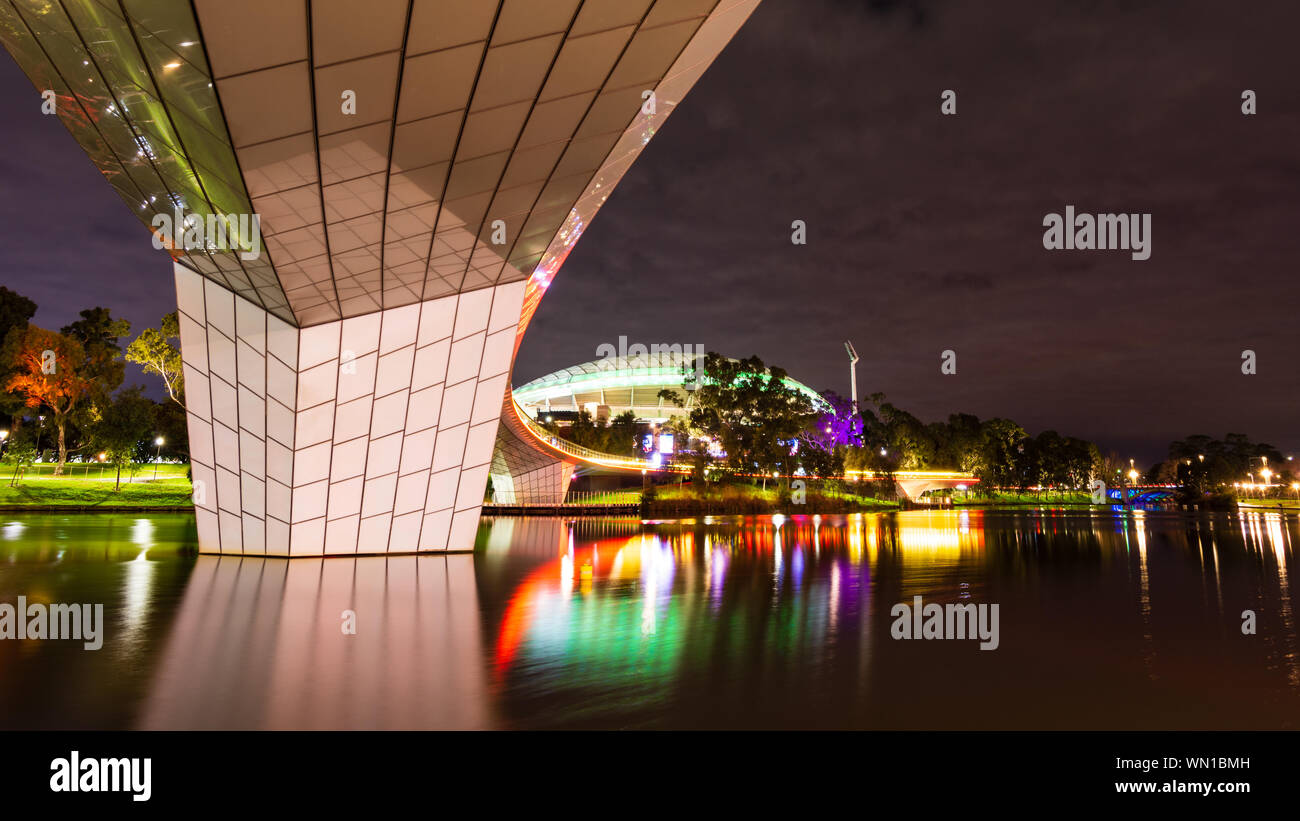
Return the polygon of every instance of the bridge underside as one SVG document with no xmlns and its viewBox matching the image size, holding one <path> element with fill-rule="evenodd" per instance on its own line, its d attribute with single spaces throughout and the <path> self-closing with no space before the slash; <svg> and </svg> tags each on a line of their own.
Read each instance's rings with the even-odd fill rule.
<svg viewBox="0 0 1300 821">
<path fill-rule="evenodd" d="M 13 0 L 0 3 L 0 41 L 125 204 L 175 264 L 200 551 L 302 557 L 339 553 L 397 553 L 472 548 L 515 353 L 529 320 L 573 247 L 633 162 L 760 0 L 376 0 L 125 2 Z M 530 493 L 555 495 L 573 469 L 517 466 L 500 474 Z"/>
<path fill-rule="evenodd" d="M 965 477 L 958 479 L 912 478 L 896 478 L 896 486 L 901 494 L 910 500 L 915 500 L 928 491 L 942 489 L 951 489 L 974 481 L 973 477 Z"/>
</svg>

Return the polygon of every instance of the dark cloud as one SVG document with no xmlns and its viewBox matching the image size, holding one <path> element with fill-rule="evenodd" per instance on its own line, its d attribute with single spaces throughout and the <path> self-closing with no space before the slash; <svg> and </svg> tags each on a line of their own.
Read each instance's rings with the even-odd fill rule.
<svg viewBox="0 0 1300 821">
<path fill-rule="evenodd" d="M 735 355 L 758 353 L 815 386 L 848 390 L 841 341 L 851 337 L 862 355 L 858 382 L 931 419 L 959 410 L 1016 418 L 1035 430 L 1049 427 L 1157 457 L 1168 440 L 1192 432 L 1244 431 L 1288 449 L 1299 447 L 1291 417 L 1300 381 L 1294 358 L 1300 286 L 1296 279 L 1300 110 L 1290 42 L 1300 11 L 1283 3 L 1251 4 L 1248 12 L 1216 2 L 1006 2 L 995 4 L 935 4 L 766 0 L 653 140 L 567 261 L 520 352 L 517 380 L 594 357 L 596 346 L 621 334 L 640 341 L 690 341 Z M 1153 257 L 1141 263 L 1120 252 L 1043 251 L 1042 216 L 1073 203 L 1080 211 L 1153 213 Z M 1252 119 L 1238 113 L 1242 88 L 1260 93 L 1260 114 Z M 958 351 L 958 376 L 941 376 L 938 357 L 945 348 Z M 1261 364 L 1258 376 L 1240 375 L 1240 353 L 1256 349 Z M 958 116 L 939 116 L 940 91 L 958 91 Z M 808 222 L 808 246 L 789 245 L 793 219 Z"/>
</svg>

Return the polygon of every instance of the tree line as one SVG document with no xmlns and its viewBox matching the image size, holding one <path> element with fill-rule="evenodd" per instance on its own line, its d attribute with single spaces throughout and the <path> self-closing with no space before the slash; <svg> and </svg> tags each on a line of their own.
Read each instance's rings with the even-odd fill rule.
<svg viewBox="0 0 1300 821">
<path fill-rule="evenodd" d="M 818 402 L 786 381 L 787 372 L 754 356 L 739 361 L 709 352 L 699 375 L 684 372 L 682 389 L 662 389 L 659 397 L 689 411 L 668 421 L 664 428 L 692 447 L 676 456 L 691 461 L 696 476 L 729 474 L 750 476 L 795 475 L 838 477 L 870 473 L 887 479 L 901 470 L 949 470 L 969 473 L 979 479 L 979 488 L 1084 490 L 1095 478 L 1112 487 L 1132 481 L 1132 464 L 1114 452 L 1104 453 L 1094 442 L 1048 429 L 1033 435 L 1015 421 L 1000 417 L 982 419 L 969 413 L 954 413 L 943 421 L 924 422 L 876 392 L 855 408 L 852 400 L 827 390 Z M 1253 442 L 1243 434 L 1227 434 L 1222 440 L 1199 434 L 1169 444 L 1169 458 L 1138 472 L 1138 481 L 1184 485 L 1203 493 L 1245 479 L 1249 471 L 1271 463 L 1275 481 L 1291 482 L 1290 463 L 1270 444 Z M 585 411 L 564 435 L 594 449 L 621 454 L 634 454 L 639 431 L 631 411 L 620 416 L 617 425 L 594 424 Z"/>
<path fill-rule="evenodd" d="M 10 421 L 3 444 L 5 460 L 15 464 L 15 473 L 49 453 L 55 463 L 54 476 L 63 476 L 71 459 L 106 462 L 120 469 L 158 457 L 187 459 L 188 448 L 177 314 L 165 316 L 158 328 L 148 328 L 128 343 L 131 325 L 101 306 L 82 310 L 77 320 L 55 331 L 32 324 L 38 305 L 30 299 L 0 285 L 0 412 Z M 127 361 L 137 363 L 145 372 L 161 376 L 169 398 L 160 403 L 147 396 L 143 385 L 124 386 Z"/>
</svg>

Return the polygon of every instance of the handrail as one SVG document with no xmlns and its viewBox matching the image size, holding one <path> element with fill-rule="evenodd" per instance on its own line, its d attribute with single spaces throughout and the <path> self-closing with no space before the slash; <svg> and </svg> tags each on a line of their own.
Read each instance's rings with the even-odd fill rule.
<svg viewBox="0 0 1300 821">
<path fill-rule="evenodd" d="M 898 470 L 891 473 L 894 479 L 918 479 L 951 480 L 969 483 L 979 483 L 978 477 L 958 471 L 930 470 Z M 845 470 L 844 478 L 855 478 L 870 479 L 883 478 L 889 474 L 882 471 L 866 470 Z"/>
<path fill-rule="evenodd" d="M 689 472 L 689 466 L 678 466 L 667 460 L 657 465 L 646 459 L 638 457 L 619 456 L 599 451 L 568 441 L 548 430 L 529 416 L 519 403 L 512 398 L 512 403 L 516 417 L 523 423 L 528 432 L 548 447 L 577 459 L 607 467 L 621 468 L 631 470 Z"/>
<path fill-rule="evenodd" d="M 489 504 L 503 507 L 584 508 L 599 508 L 628 507 L 640 504 L 642 494 L 640 489 L 632 490 L 600 491 L 568 491 L 562 501 L 548 502 L 533 501 L 523 498 L 524 494 L 517 495 L 513 490 L 504 490 L 494 491 L 492 500 Z"/>
</svg>

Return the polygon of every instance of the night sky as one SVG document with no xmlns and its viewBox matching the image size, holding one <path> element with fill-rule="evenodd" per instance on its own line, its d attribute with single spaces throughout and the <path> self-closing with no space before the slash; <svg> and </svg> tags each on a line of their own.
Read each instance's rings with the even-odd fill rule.
<svg viewBox="0 0 1300 821">
<path fill-rule="evenodd" d="M 926 421 L 958 411 L 1013 418 L 1034 433 L 1049 427 L 1144 460 L 1161 457 L 1170 438 L 1240 432 L 1300 452 L 1296 424 L 1300 235 L 1300 3 L 1009 1 L 995 3 L 766 0 L 644 151 L 572 253 L 534 319 L 517 362 L 514 384 L 596 356 L 603 342 L 699 344 L 737 358 L 757 354 L 815 388 L 849 392 L 844 338 L 858 347 L 860 393 L 880 392 Z M 175 307 L 169 262 L 55 117 L 40 116 L 38 95 L 6 53 L 0 60 L 0 219 L 0 282 L 39 302 L 36 323 L 57 329 L 84 307 L 103 304 L 142 328 Z M 1069 205 L 1080 212 L 1151 213 L 1152 258 L 1135 262 L 1126 251 L 1046 251 L 1042 218 Z M 957 91 L 957 116 L 940 115 L 942 90 Z M 808 245 L 791 245 L 790 223 L 807 221 Z M 1241 114 L 1242 89 L 1258 93 L 1258 115 Z M 940 354 L 956 351 L 957 375 L 940 374 Z M 1258 354 L 1258 374 L 1240 373 L 1245 348 Z"/>
</svg>

